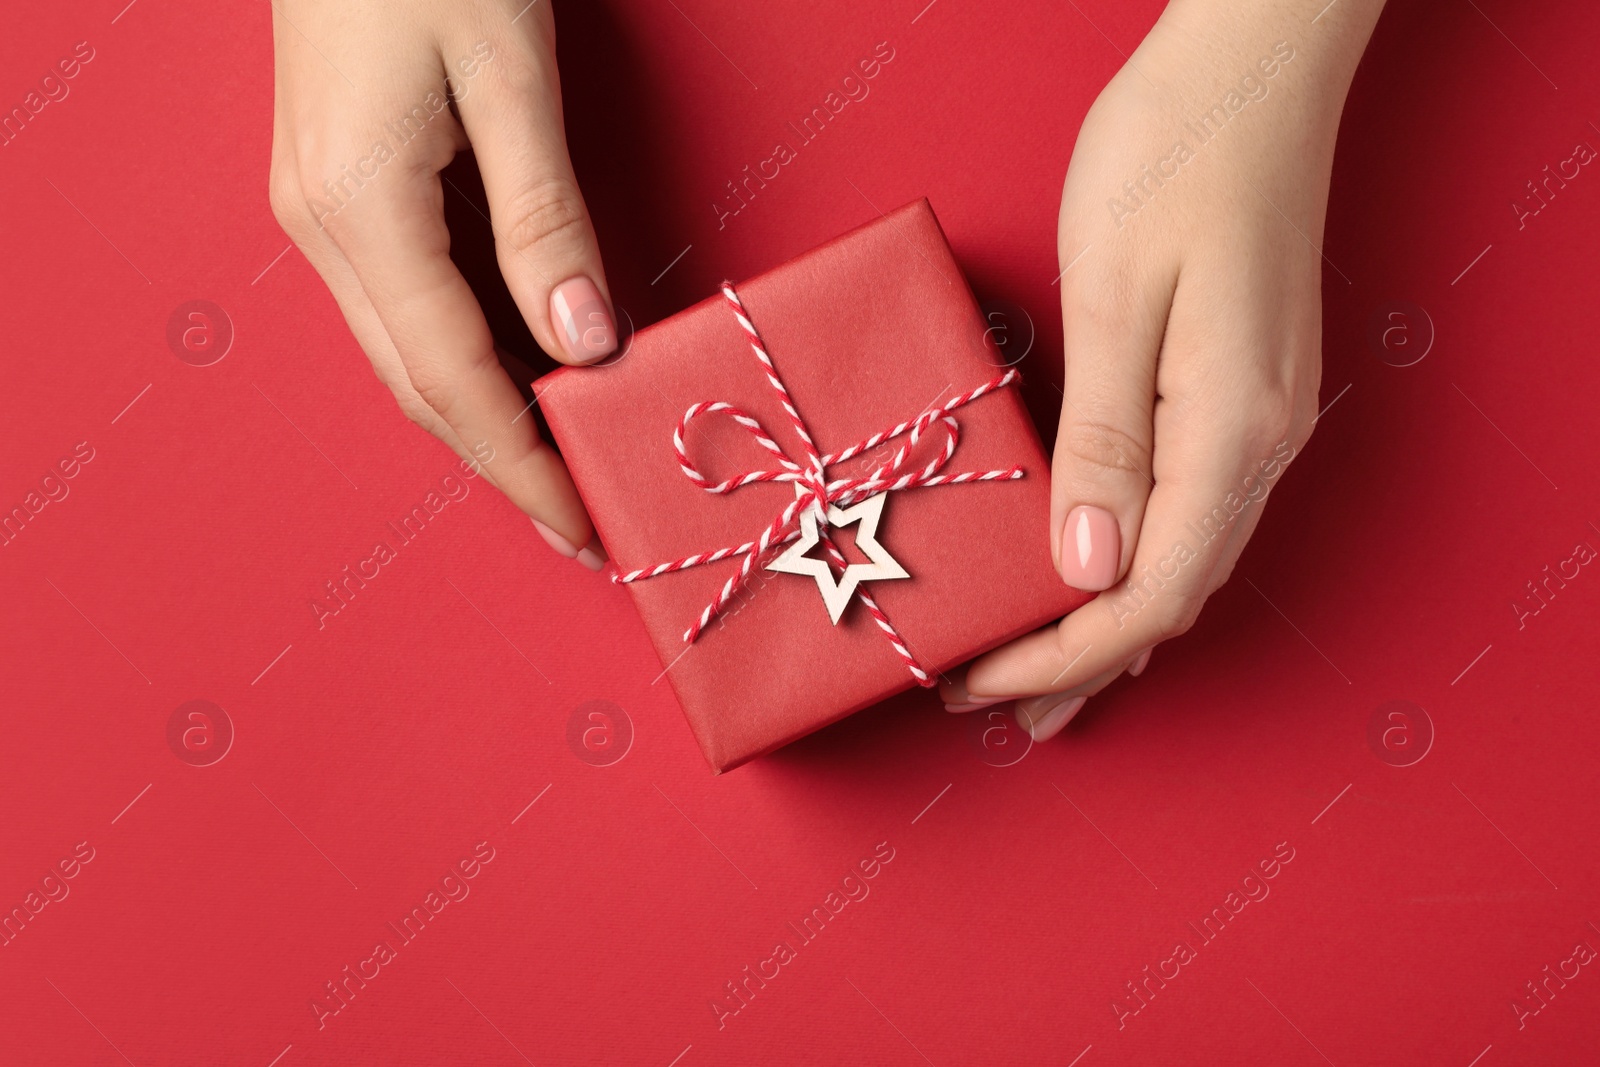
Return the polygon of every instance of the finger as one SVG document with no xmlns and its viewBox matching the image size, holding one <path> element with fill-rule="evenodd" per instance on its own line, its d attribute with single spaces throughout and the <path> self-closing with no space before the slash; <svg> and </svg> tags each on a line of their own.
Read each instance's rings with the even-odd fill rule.
<svg viewBox="0 0 1600 1067">
<path fill-rule="evenodd" d="M 1054 694 L 1025 704 L 1019 702 L 1014 712 L 1017 723 L 1037 742 L 1047 741 L 1056 736 L 1086 704 L 1087 695 L 1066 696 Z"/>
<path fill-rule="evenodd" d="M 355 274 L 337 246 L 317 224 L 300 191 L 298 177 L 281 178 L 275 164 L 272 202 L 279 222 L 331 292 L 355 338 L 372 365 L 378 378 L 390 389 L 403 413 L 414 423 L 443 441 L 464 460 L 477 461 L 457 435 L 416 393 L 407 376 L 399 354 Z"/>
<path fill-rule="evenodd" d="M 1156 485 L 1149 498 L 1137 550 L 1124 581 L 1065 618 L 1057 627 L 1037 631 L 974 662 L 963 681 L 968 694 L 1036 695 L 1067 692 L 1129 662 L 1144 649 L 1188 631 L 1198 615 L 1238 514 L 1230 505 L 1239 498 L 1237 488 L 1249 470 L 1263 434 L 1255 430 L 1241 440 L 1238 432 L 1206 404 L 1190 405 L 1182 416 L 1164 409 L 1164 400 L 1157 414 Z"/>
<path fill-rule="evenodd" d="M 1001 703 L 1014 702 L 1020 708 L 1027 707 L 1029 714 L 1035 717 L 1054 703 L 1075 696 L 1093 696 L 1126 670 L 1132 676 L 1137 676 L 1143 672 L 1151 658 L 1152 648 L 1145 648 L 1133 656 L 1128 662 L 1089 681 L 1066 691 L 1046 693 L 1040 696 L 974 696 L 967 691 L 965 672 L 944 678 L 940 687 L 946 711 L 952 713 L 964 713 Z"/>
<path fill-rule="evenodd" d="M 1049 694 L 1039 697 L 1018 701 L 1014 710 L 1014 716 L 1018 724 L 1037 742 L 1047 741 L 1057 735 L 1083 708 L 1088 698 L 1096 694 L 1122 674 L 1125 665 L 1107 671 L 1067 692 Z"/>
<path fill-rule="evenodd" d="M 515 504 L 556 537 L 551 543 L 564 555 L 578 556 L 593 538 L 593 529 L 560 455 L 540 439 L 518 391 L 499 363 L 489 328 L 471 290 L 449 256 L 450 237 L 443 218 L 441 185 L 437 173 L 452 157 L 457 143 L 448 137 L 423 135 L 410 144 L 392 179 L 370 185 L 327 222 L 325 227 L 349 264 L 393 344 L 414 391 L 473 453 L 485 457 L 481 470 Z M 583 561 L 598 570 L 601 560 L 592 553 Z"/>
<path fill-rule="evenodd" d="M 1157 362 L 1173 293 L 1173 277 L 1140 277 L 1116 269 L 1079 275 L 1063 288 L 1066 363 L 1062 412 L 1053 461 L 1051 542 L 1058 569 L 1067 585 L 1088 591 L 1107 590 L 1121 577 L 1134 553 L 1152 482 L 1151 465 Z"/>
<path fill-rule="evenodd" d="M 1081 709 L 1087 698 L 1095 695 L 1122 673 L 1121 669 L 1105 673 L 1064 693 L 1055 693 L 1018 701 L 1016 712 L 1018 723 L 1033 732 L 1035 740 L 1046 740 L 1058 733 Z M 1204 594 L 1206 599 L 1228 580 L 1239 556 L 1263 513 L 1261 505 L 1247 505 L 1229 531 L 1218 561 L 1213 569 Z M 1130 677 L 1139 677 L 1148 666 L 1154 650 L 1153 644 L 1137 653 L 1124 668 Z M 984 704 L 974 703 L 968 707 L 975 708 Z"/>
<path fill-rule="evenodd" d="M 1017 723 L 1028 731 L 1035 741 L 1046 741 L 1057 735 L 1081 710 L 1089 698 L 1097 694 L 1114 681 L 1125 671 L 1134 678 L 1142 673 L 1149 661 L 1152 650 L 1147 647 L 1126 665 L 1108 671 L 1068 691 L 1017 701 L 1014 713 Z"/>
<path fill-rule="evenodd" d="M 975 659 L 966 671 L 954 671 L 943 677 L 939 687 L 947 712 L 962 713 L 1001 703 L 1026 701 L 1041 695 L 1059 698 L 1065 691 L 1064 687 L 1048 686 L 999 691 L 990 686 L 975 692 L 969 689 L 973 667 L 979 662 Z M 1027 635 L 991 652 L 990 656 L 1012 649 L 1020 654 L 1036 646 L 1042 650 L 1052 647 L 1060 622 Z"/>
<path fill-rule="evenodd" d="M 564 130 L 548 3 L 514 22 L 510 33 L 497 35 L 499 50 L 480 42 L 478 54 L 489 53 L 469 91 L 458 100 L 462 121 L 471 140 L 488 196 L 500 270 L 536 340 L 546 352 L 565 363 L 588 364 L 615 353 L 619 339 L 594 230 L 570 163 Z"/>
</svg>

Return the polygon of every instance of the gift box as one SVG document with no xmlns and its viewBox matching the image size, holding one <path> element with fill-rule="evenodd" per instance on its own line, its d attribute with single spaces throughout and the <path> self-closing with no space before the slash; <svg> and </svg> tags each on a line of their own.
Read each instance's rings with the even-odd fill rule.
<svg viewBox="0 0 1600 1067">
<path fill-rule="evenodd" d="M 536 395 L 620 580 L 630 593 L 702 751 L 718 773 L 916 685 L 936 685 L 941 672 L 1064 615 L 1090 597 L 1062 584 L 1049 552 L 1049 465 L 1017 389 L 1017 371 L 1006 367 L 928 203 L 922 199 L 637 333 L 623 355 L 596 367 L 559 369 L 535 382 Z"/>
</svg>

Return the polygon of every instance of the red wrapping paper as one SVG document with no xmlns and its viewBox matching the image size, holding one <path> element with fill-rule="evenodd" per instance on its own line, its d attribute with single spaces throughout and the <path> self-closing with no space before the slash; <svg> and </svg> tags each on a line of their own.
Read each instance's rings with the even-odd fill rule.
<svg viewBox="0 0 1600 1067">
<path fill-rule="evenodd" d="M 980 385 L 1003 371 L 1001 359 L 929 204 L 921 199 L 736 287 L 820 452 L 835 451 Z M 752 484 L 725 495 L 708 494 L 684 476 L 672 446 L 672 432 L 691 404 L 721 399 L 747 411 L 797 461 L 804 450 L 732 312 L 719 294 L 637 334 L 623 357 L 600 367 L 559 369 L 534 383 L 540 404 L 611 559 L 621 572 L 753 540 L 795 496 L 791 483 Z M 715 771 L 730 769 L 917 684 L 857 598 L 832 625 L 815 581 L 758 568 L 748 589 L 689 646 L 682 635 L 741 563 L 734 558 L 627 584 L 699 744 Z M 865 584 L 923 666 L 943 671 L 1059 617 L 1090 598 L 1061 583 L 1048 546 L 1049 464 L 1015 386 L 994 391 L 957 410 L 960 444 L 944 472 L 1024 467 L 1019 480 L 912 488 L 889 493 L 877 538 L 912 577 Z M 771 456 L 724 415 L 695 419 L 686 435 L 686 450 L 712 481 L 774 464 Z M 859 476 L 891 454 L 898 442 L 829 469 L 829 477 Z M 914 455 L 919 462 L 942 446 L 943 433 L 929 432 Z M 853 528 L 845 527 L 839 542 L 853 562 Z"/>
</svg>

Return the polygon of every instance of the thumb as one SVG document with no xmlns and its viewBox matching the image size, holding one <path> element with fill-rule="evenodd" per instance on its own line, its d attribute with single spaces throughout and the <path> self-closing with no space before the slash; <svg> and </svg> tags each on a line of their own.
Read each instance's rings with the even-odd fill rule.
<svg viewBox="0 0 1600 1067">
<path fill-rule="evenodd" d="M 532 12 L 501 39 L 500 49 L 480 45 L 491 57 L 458 100 L 462 121 L 477 157 L 488 197 L 500 271 L 535 339 L 546 352 L 566 364 L 588 364 L 604 358 L 618 350 L 618 333 L 593 228 L 570 163 L 564 132 L 548 5 L 543 12 Z"/>
<path fill-rule="evenodd" d="M 1086 591 L 1108 590 L 1122 577 L 1131 561 L 1151 489 L 1156 367 L 1171 294 L 1170 288 L 1112 283 L 1086 275 L 1063 291 L 1066 360 L 1061 420 L 1054 453 L 1052 487 L 1052 547 L 1059 572 L 1067 585 Z"/>
</svg>

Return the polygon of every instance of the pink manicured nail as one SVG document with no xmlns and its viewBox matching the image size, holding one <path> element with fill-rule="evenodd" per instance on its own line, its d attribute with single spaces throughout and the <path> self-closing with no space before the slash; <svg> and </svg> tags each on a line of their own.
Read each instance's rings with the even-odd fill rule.
<svg viewBox="0 0 1600 1067">
<path fill-rule="evenodd" d="M 1019 724 L 1030 733 L 1034 741 L 1043 742 L 1052 738 L 1061 731 L 1086 702 L 1086 696 L 1079 696 L 1064 700 L 1040 714 L 1031 717 L 1020 707 L 1016 710 L 1015 716 Z"/>
<path fill-rule="evenodd" d="M 531 519 L 532 523 L 541 536 L 554 550 L 567 559 L 575 559 L 588 569 L 598 572 L 604 567 L 607 558 L 597 538 L 581 550 L 575 547 L 571 542 L 548 526 L 536 519 Z"/>
<path fill-rule="evenodd" d="M 1134 660 L 1128 669 L 1129 676 L 1138 677 L 1145 669 L 1148 664 L 1153 648 L 1153 646 L 1142 651 Z"/>
<path fill-rule="evenodd" d="M 531 519 L 532 523 L 537 531 L 550 547 L 567 559 L 579 558 L 579 550 L 569 541 L 551 528 L 536 519 Z"/>
<path fill-rule="evenodd" d="M 576 558 L 582 565 L 591 570 L 597 572 L 603 569 L 608 558 L 605 550 L 599 539 L 598 534 L 595 534 L 584 548 L 579 551 Z"/>
<path fill-rule="evenodd" d="M 957 713 L 966 712 L 986 707 L 1003 702 L 1016 699 L 1012 697 L 997 697 L 983 698 L 971 697 L 967 702 L 955 703 L 946 702 L 945 707 L 948 712 Z"/>
<path fill-rule="evenodd" d="M 561 283 L 552 290 L 550 298 L 550 312 L 568 355 L 578 363 L 592 363 L 612 354 L 617 349 L 617 332 L 612 314 L 595 284 L 588 277 L 578 276 Z"/>
<path fill-rule="evenodd" d="M 969 693 L 964 678 L 951 681 L 948 686 L 949 698 L 945 701 L 946 707 L 952 710 L 967 710 L 1022 698 L 1013 695 L 979 696 Z"/>
<path fill-rule="evenodd" d="M 1061 548 L 1061 572 L 1066 584 L 1085 591 L 1101 591 L 1109 588 L 1115 583 L 1120 560 L 1120 531 L 1116 518 L 1108 511 L 1097 506 L 1081 505 L 1069 512 L 1063 530 Z"/>
</svg>

